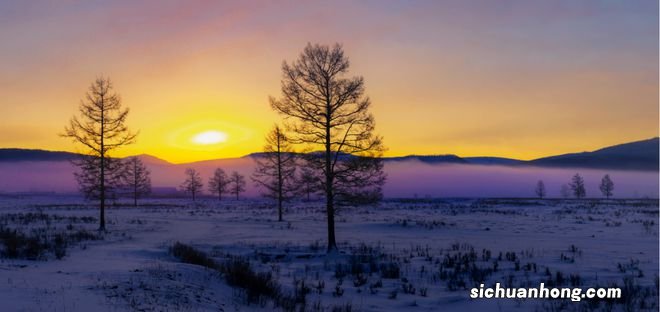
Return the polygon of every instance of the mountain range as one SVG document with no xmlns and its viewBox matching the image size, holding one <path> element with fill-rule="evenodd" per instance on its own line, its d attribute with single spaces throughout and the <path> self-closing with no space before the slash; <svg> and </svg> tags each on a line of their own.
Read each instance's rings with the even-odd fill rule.
<svg viewBox="0 0 660 312">
<path fill-rule="evenodd" d="M 415 161 L 430 164 L 462 164 L 485 165 L 518 166 L 552 167 L 559 168 L 581 168 L 627 170 L 659 171 L 659 137 L 622 144 L 602 148 L 594 151 L 564 154 L 540 158 L 532 160 L 522 160 L 507 158 L 486 156 L 482 157 L 460 157 L 452 154 L 442 155 L 412 155 L 396 157 L 385 157 L 384 162 Z M 0 149 L 0 162 L 45 161 L 67 161 L 79 158 L 80 154 L 68 152 L 12 148 Z M 173 165 L 166 161 L 150 155 L 137 155 L 144 161 L 153 165 Z M 225 160 L 229 161 L 233 159 L 218 159 L 194 162 L 196 164 L 214 163 Z M 264 153 L 253 153 L 240 158 L 253 158 L 262 157 Z"/>
</svg>

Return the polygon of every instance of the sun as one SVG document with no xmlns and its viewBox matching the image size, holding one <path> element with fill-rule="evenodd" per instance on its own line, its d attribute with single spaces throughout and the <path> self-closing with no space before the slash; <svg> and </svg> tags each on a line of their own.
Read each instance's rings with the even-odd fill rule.
<svg viewBox="0 0 660 312">
<path fill-rule="evenodd" d="M 253 130 L 241 125 L 214 119 L 204 119 L 197 115 L 184 117 L 179 121 L 175 121 L 173 124 L 163 127 L 163 133 L 167 147 L 172 148 L 175 154 L 182 159 L 190 159 L 192 155 L 201 155 L 205 154 L 204 158 L 211 158 L 224 153 L 230 153 L 243 148 L 241 143 L 249 140 L 252 136 Z M 241 150 L 241 153 L 247 153 Z"/>
<path fill-rule="evenodd" d="M 223 143 L 227 141 L 228 135 L 224 132 L 216 130 L 209 130 L 207 131 L 201 132 L 193 136 L 191 140 L 194 143 L 200 145 L 210 145 L 214 144 Z"/>
</svg>

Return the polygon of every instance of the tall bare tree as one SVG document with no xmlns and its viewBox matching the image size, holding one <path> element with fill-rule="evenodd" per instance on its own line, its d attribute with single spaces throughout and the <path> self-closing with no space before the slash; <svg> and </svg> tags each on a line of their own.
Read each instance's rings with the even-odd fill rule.
<svg viewBox="0 0 660 312">
<path fill-rule="evenodd" d="M 186 168 L 185 173 L 186 179 L 181 186 L 181 190 L 188 194 L 192 195 L 192 200 L 195 201 L 198 194 L 200 194 L 203 186 L 202 179 L 198 171 L 192 168 Z"/>
<path fill-rule="evenodd" d="M 608 199 L 613 195 L 614 185 L 613 181 L 610 178 L 608 174 L 606 174 L 602 179 L 599 187 L 603 195 Z"/>
<path fill-rule="evenodd" d="M 209 180 L 208 186 L 209 190 L 212 194 L 218 194 L 218 200 L 222 200 L 222 195 L 228 192 L 228 185 L 230 182 L 224 170 L 218 167 L 214 172 L 213 176 Z"/>
<path fill-rule="evenodd" d="M 266 197 L 276 199 L 278 207 L 278 221 L 283 221 L 283 202 L 291 197 L 295 188 L 296 156 L 289 142 L 288 138 L 280 127 L 276 125 L 267 135 L 263 154 L 255 158 L 256 166 L 252 178 L 257 187 L 263 188 L 266 191 L 262 194 Z"/>
<path fill-rule="evenodd" d="M 286 118 L 289 128 L 295 135 L 293 141 L 304 146 L 307 152 L 306 166 L 324 177 L 321 183 L 325 193 L 328 237 L 328 251 L 336 250 L 335 223 L 336 204 L 375 201 L 382 197 L 382 186 L 385 181 L 381 157 L 384 150 L 381 137 L 374 134 L 375 122 L 369 110 L 371 103 L 365 92 L 363 77 L 346 77 L 349 71 L 349 61 L 340 45 L 329 46 L 308 44 L 297 60 L 290 64 L 285 61 L 282 66 L 281 99 L 270 98 L 271 107 Z"/>
<path fill-rule="evenodd" d="M 85 97 L 81 102 L 79 108 L 79 117 L 75 116 L 71 119 L 62 136 L 70 138 L 75 142 L 84 146 L 86 150 L 84 159 L 74 163 L 79 167 L 76 177 L 81 189 L 87 198 L 99 200 L 100 211 L 99 230 L 105 230 L 105 212 L 106 200 L 111 187 L 117 182 L 118 173 L 121 169 L 120 162 L 111 158 L 110 153 L 120 147 L 134 142 L 137 134 L 130 132 L 125 124 L 130 109 L 122 109 L 121 98 L 113 89 L 113 85 L 109 78 L 99 77 L 91 84 Z"/>
<path fill-rule="evenodd" d="M 244 192 L 246 184 L 244 176 L 235 171 L 230 175 L 230 182 L 229 187 L 230 193 L 234 194 L 237 201 L 239 198 L 240 193 Z"/>
<path fill-rule="evenodd" d="M 574 196 L 579 199 L 584 198 L 586 195 L 585 183 L 583 178 L 577 173 L 572 177 L 571 183 L 569 185 L 572 191 Z"/>
<path fill-rule="evenodd" d="M 541 179 L 537 183 L 535 190 L 535 194 L 541 199 L 543 199 L 546 195 L 546 191 L 544 183 Z"/>
<path fill-rule="evenodd" d="M 134 206 L 138 206 L 138 199 L 151 193 L 151 183 L 150 172 L 144 163 L 137 157 L 131 157 L 124 161 L 124 171 L 122 177 L 122 184 L 129 190 L 134 201 Z"/>
</svg>

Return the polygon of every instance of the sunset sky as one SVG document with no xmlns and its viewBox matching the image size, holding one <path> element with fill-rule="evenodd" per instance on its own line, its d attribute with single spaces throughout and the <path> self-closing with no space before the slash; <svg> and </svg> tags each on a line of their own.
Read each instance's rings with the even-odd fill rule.
<svg viewBox="0 0 660 312">
<path fill-rule="evenodd" d="M 0 11 L 0 146 L 75 151 L 83 151 L 69 140 L 58 136 L 76 110 L 90 83 L 100 74 L 111 78 L 125 105 L 131 109 L 127 125 L 140 132 L 137 143 L 118 151 L 118 156 L 147 153 L 176 163 L 207 159 L 243 156 L 261 149 L 266 131 L 282 119 L 269 108 L 268 95 L 279 97 L 282 60 L 294 61 L 307 43 L 342 44 L 351 62 L 351 73 L 364 76 L 379 134 L 384 135 L 389 155 L 453 153 L 462 156 L 498 156 L 525 159 L 590 149 L 658 136 L 658 0 L 622 1 L 487 1 L 450 1 L 235 1 L 223 3 L 219 1 L 1 1 Z"/>
</svg>

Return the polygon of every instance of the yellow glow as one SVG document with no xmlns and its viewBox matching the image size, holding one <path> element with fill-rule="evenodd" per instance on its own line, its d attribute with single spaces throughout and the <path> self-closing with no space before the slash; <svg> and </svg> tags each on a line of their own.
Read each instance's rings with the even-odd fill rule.
<svg viewBox="0 0 660 312">
<path fill-rule="evenodd" d="M 262 143 L 261 135 L 255 137 L 255 129 L 260 134 L 268 130 L 259 128 L 255 125 L 245 121 L 234 118 L 229 121 L 205 118 L 200 114 L 180 114 L 171 120 L 163 119 L 157 127 L 142 130 L 137 144 L 127 146 L 115 154 L 121 156 L 138 154 L 147 149 L 152 154 L 174 163 L 179 163 L 209 159 L 240 157 L 259 150 Z M 206 112 L 205 115 L 227 115 L 222 113 Z"/>
<path fill-rule="evenodd" d="M 407 14 L 391 13 L 399 10 L 372 10 L 362 3 L 350 9 L 366 18 L 339 20 L 310 7 L 294 19 L 269 18 L 289 10 L 280 8 L 254 10 L 251 6 L 227 5 L 219 1 L 181 10 L 180 5 L 130 6 L 102 2 L 109 7 L 80 20 L 78 10 L 61 10 L 52 15 L 47 5 L 17 10 L 9 28 L 24 29 L 21 33 L 3 33 L 3 69 L 0 73 L 0 148 L 24 148 L 86 152 L 84 147 L 58 135 L 73 117 L 91 82 L 100 75 L 111 78 L 125 108 L 131 108 L 126 123 L 131 132 L 139 132 L 136 143 L 114 150 L 111 156 L 120 157 L 146 153 L 174 163 L 238 157 L 263 150 L 264 136 L 274 124 L 287 122 L 269 106 L 269 96 L 281 97 L 282 61 L 294 62 L 307 42 L 325 44 L 342 43 L 351 65 L 348 76 L 363 75 L 376 125 L 376 133 L 383 136 L 388 156 L 453 153 L 462 156 L 496 156 L 526 159 L 590 150 L 658 135 L 658 96 L 656 34 L 647 26 L 657 22 L 657 16 L 643 14 L 651 19 L 637 23 L 610 23 L 606 14 L 578 15 L 569 16 L 585 29 L 558 28 L 552 23 L 530 26 L 529 13 L 507 19 L 506 23 L 492 23 L 498 16 L 496 11 L 421 8 L 414 5 Z M 201 144 L 192 139 L 209 130 L 227 134 L 224 142 Z M 612 32 L 629 44 L 624 44 L 602 34 Z M 106 27 L 118 17 L 127 20 L 116 27 Z M 88 40 L 89 34 L 103 34 L 105 40 Z M 327 27 L 314 27 L 320 18 L 327 18 Z M 580 34 L 595 30 L 588 43 Z M 555 53 L 547 53 L 547 48 L 562 47 Z M 485 27 L 497 27 L 491 31 L 477 31 Z M 473 18 L 477 11 L 487 18 Z M 214 142 L 213 135 L 200 141 Z M 214 12 L 227 12 L 219 19 Z M 534 4 L 526 9 L 538 10 Z"/>
<path fill-rule="evenodd" d="M 192 137 L 191 141 L 196 144 L 203 145 L 210 145 L 215 144 L 222 143 L 226 142 L 228 138 L 227 134 L 221 131 L 214 130 L 210 130 L 199 133 Z"/>
</svg>

